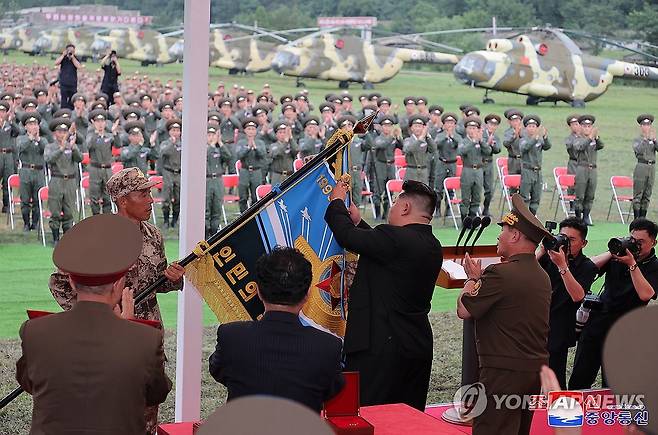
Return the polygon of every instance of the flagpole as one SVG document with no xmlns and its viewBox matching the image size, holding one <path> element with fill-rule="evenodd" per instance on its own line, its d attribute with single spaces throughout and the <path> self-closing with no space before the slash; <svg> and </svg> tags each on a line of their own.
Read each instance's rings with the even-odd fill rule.
<svg viewBox="0 0 658 435">
<path fill-rule="evenodd" d="M 184 11 L 183 111 L 182 150 L 180 206 L 181 220 L 179 239 L 179 257 L 183 257 L 192 250 L 198 241 L 204 239 L 205 215 L 207 120 L 208 69 L 210 10 L 210 0 L 185 0 Z M 200 396 L 201 386 L 203 321 L 202 298 L 191 282 L 185 279 L 184 290 L 178 294 L 178 306 L 176 371 L 175 421 L 198 421 L 200 417 Z"/>
</svg>

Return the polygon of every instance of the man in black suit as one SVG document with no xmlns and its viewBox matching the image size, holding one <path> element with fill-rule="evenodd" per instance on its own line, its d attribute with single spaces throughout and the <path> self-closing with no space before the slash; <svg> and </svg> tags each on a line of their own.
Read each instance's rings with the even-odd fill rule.
<svg viewBox="0 0 658 435">
<path fill-rule="evenodd" d="M 424 412 L 428 389 L 433 352 L 433 338 L 428 316 L 435 284 L 442 262 L 442 251 L 440 243 L 433 235 L 430 224 L 437 201 L 434 191 L 425 184 L 417 181 L 404 181 L 402 192 L 389 212 L 388 223 L 372 228 L 361 220 L 358 209 L 352 204 L 348 210 L 344 202 L 349 184 L 339 181 L 330 196 L 331 201 L 324 218 L 341 246 L 360 255 L 355 276 L 349 294 L 347 325 L 344 347 L 347 370 L 360 372 L 362 405 L 370 405 L 402 402 Z"/>
<path fill-rule="evenodd" d="M 228 388 L 228 400 L 250 395 L 270 395 L 291 399 L 319 412 L 324 402 L 338 393 L 343 385 L 341 358 L 342 341 L 338 338 L 312 327 L 303 326 L 299 319 L 299 313 L 307 299 L 312 277 L 311 263 L 297 250 L 292 248 L 277 247 L 272 252 L 261 257 L 256 264 L 258 295 L 265 307 L 265 313 L 260 321 L 234 322 L 220 325 L 218 329 L 216 351 L 209 357 L 209 369 L 213 378 Z"/>
</svg>

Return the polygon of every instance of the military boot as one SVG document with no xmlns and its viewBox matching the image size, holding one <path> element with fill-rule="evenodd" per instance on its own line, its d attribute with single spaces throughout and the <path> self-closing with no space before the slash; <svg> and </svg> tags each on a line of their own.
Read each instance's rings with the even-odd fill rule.
<svg viewBox="0 0 658 435">
<path fill-rule="evenodd" d="M 485 216 L 491 216 L 490 213 L 489 209 L 490 207 L 490 200 L 485 200 L 483 204 L 483 211 L 482 215 Z"/>
<path fill-rule="evenodd" d="M 176 227 L 178 220 L 179 216 L 179 212 L 175 211 L 173 211 L 173 213 L 171 223 L 171 227 L 174 228 Z"/>
<path fill-rule="evenodd" d="M 642 212 L 640 208 L 634 206 L 633 209 L 633 213 L 634 219 L 635 219 L 642 216 L 641 215 Z"/>
<path fill-rule="evenodd" d="M 23 231 L 26 232 L 30 231 L 30 214 L 29 210 L 22 212 L 22 216 L 24 224 L 24 226 Z"/>
<path fill-rule="evenodd" d="M 580 220 L 582 220 L 582 212 L 578 210 L 576 210 L 575 213 L 575 217 Z"/>
<path fill-rule="evenodd" d="M 163 213 L 163 228 L 169 228 L 169 217 L 170 213 L 169 212 L 169 208 L 163 207 L 162 211 Z"/>
<path fill-rule="evenodd" d="M 590 215 L 590 210 L 588 209 L 584 209 L 583 212 L 583 219 L 586 225 L 588 226 L 592 226 L 594 225 L 592 222 Z"/>
<path fill-rule="evenodd" d="M 53 243 L 53 245 L 56 245 L 60 238 L 60 234 L 59 229 L 52 229 Z"/>
<path fill-rule="evenodd" d="M 381 206 L 378 202 L 377 204 L 374 204 L 375 215 L 375 219 L 380 219 L 381 217 Z"/>
<path fill-rule="evenodd" d="M 388 213 L 389 209 L 389 205 L 388 200 L 384 200 L 382 204 L 382 217 L 381 215 L 382 220 L 386 220 L 387 218 Z"/>
<path fill-rule="evenodd" d="M 640 209 L 639 215 L 638 217 L 646 218 L 647 213 L 647 209 Z"/>
</svg>

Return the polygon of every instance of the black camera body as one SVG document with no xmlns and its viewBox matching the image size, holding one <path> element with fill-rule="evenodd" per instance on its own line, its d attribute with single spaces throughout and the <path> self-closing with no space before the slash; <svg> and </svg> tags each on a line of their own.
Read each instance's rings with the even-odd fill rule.
<svg viewBox="0 0 658 435">
<path fill-rule="evenodd" d="M 542 244 L 546 250 L 551 250 L 556 252 L 560 252 L 560 248 L 564 247 L 567 254 L 570 252 L 570 241 L 568 237 L 563 234 L 556 234 L 551 237 L 546 237 L 542 240 Z M 546 221 L 545 226 L 547 230 L 552 233 L 557 227 L 557 223 L 553 221 Z"/>
<path fill-rule="evenodd" d="M 627 248 L 630 251 L 634 258 L 638 258 L 640 251 L 640 247 L 636 240 L 632 237 L 628 236 L 628 237 L 611 238 L 608 243 L 608 249 L 613 255 L 620 256 L 625 256 Z"/>
</svg>

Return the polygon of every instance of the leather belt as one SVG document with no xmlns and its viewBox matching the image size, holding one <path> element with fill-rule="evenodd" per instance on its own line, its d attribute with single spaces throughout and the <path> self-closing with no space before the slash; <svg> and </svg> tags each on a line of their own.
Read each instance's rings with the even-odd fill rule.
<svg viewBox="0 0 658 435">
<path fill-rule="evenodd" d="M 25 164 L 21 167 L 24 169 L 41 170 L 45 167 L 43 165 L 29 164 Z"/>
<path fill-rule="evenodd" d="M 172 168 L 168 167 L 164 167 L 164 169 L 168 171 L 176 174 L 180 174 L 181 172 L 181 170 L 180 169 L 176 170 Z"/>
<path fill-rule="evenodd" d="M 0 148 L 0 153 L 4 154 L 8 154 L 13 153 L 13 149 L 11 148 Z"/>
<path fill-rule="evenodd" d="M 415 165 L 407 165 L 408 168 L 419 169 L 423 169 L 427 168 L 427 166 Z"/>
<path fill-rule="evenodd" d="M 465 167 L 473 169 L 481 169 L 482 167 L 482 165 L 467 165 L 463 166 Z"/>
<path fill-rule="evenodd" d="M 221 178 L 222 176 L 222 174 L 220 173 L 211 173 L 206 175 L 206 178 L 210 178 L 214 179 L 217 178 Z"/>
<path fill-rule="evenodd" d="M 508 156 L 508 158 L 517 159 L 521 159 L 521 155 L 512 155 Z"/>
<path fill-rule="evenodd" d="M 444 163 L 448 164 L 452 164 L 457 162 L 457 159 L 449 160 L 445 158 L 439 157 L 439 160 Z"/>
<path fill-rule="evenodd" d="M 493 161 L 493 159 L 483 159 L 483 163 L 492 163 Z"/>
<path fill-rule="evenodd" d="M 103 164 L 95 162 L 92 162 L 90 163 L 92 167 L 103 169 L 109 169 L 113 166 L 110 164 Z"/>
<path fill-rule="evenodd" d="M 282 171 L 280 172 L 276 171 L 272 171 L 273 173 L 281 175 L 287 176 L 292 174 L 292 171 Z"/>
<path fill-rule="evenodd" d="M 590 169 L 594 169 L 598 167 L 597 166 L 596 164 L 588 164 L 580 163 L 582 164 L 578 164 L 578 166 L 585 167 Z"/>
<path fill-rule="evenodd" d="M 76 178 L 76 174 L 73 174 L 69 175 L 63 174 L 51 173 L 51 176 L 57 178 L 61 178 L 67 180 L 74 179 Z"/>
<path fill-rule="evenodd" d="M 577 158 L 571 158 L 570 156 L 569 161 L 577 161 Z"/>
<path fill-rule="evenodd" d="M 529 170 L 535 171 L 537 172 L 541 170 L 541 166 L 533 166 L 526 164 L 524 164 L 523 167 L 524 169 Z"/>
<path fill-rule="evenodd" d="M 377 162 L 389 164 L 394 164 L 395 162 L 395 160 L 385 160 L 377 159 Z"/>
<path fill-rule="evenodd" d="M 243 168 L 248 170 L 249 171 L 253 171 L 262 169 L 260 168 L 262 167 L 248 166 L 245 168 Z"/>
<path fill-rule="evenodd" d="M 355 165 L 350 168 L 354 171 L 358 171 L 362 169 L 361 165 Z"/>
<path fill-rule="evenodd" d="M 641 163 L 651 165 L 655 164 L 656 162 L 654 161 L 642 159 L 638 159 L 638 163 Z"/>
</svg>

